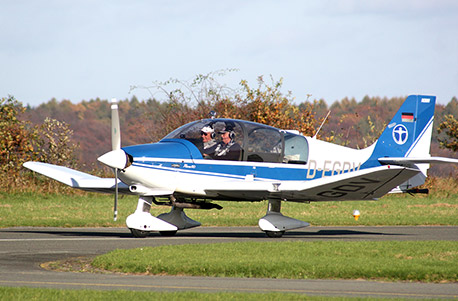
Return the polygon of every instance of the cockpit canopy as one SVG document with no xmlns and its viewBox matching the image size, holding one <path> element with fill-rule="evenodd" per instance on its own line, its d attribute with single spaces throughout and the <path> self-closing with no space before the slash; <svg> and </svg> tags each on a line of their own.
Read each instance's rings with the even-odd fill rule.
<svg viewBox="0 0 458 301">
<path fill-rule="evenodd" d="M 204 146 L 203 135 L 210 134 L 213 148 L 217 148 L 217 146 L 223 144 L 222 135 L 228 131 L 231 140 L 230 145 L 236 144 L 238 151 L 237 155 L 229 160 L 242 161 L 285 163 L 306 164 L 308 157 L 308 143 L 305 137 L 288 131 L 282 130 L 269 126 L 257 123 L 247 121 L 230 119 L 205 119 L 189 123 L 175 130 L 167 135 L 164 139 L 184 139 L 189 141 L 195 145 L 206 159 L 225 159 L 214 155 L 207 156 L 204 148 L 208 143 Z"/>
</svg>

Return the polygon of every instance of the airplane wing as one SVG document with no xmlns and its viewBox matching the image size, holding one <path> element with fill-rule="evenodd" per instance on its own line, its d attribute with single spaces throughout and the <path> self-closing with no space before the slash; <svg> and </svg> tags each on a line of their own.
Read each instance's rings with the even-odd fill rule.
<svg viewBox="0 0 458 301">
<path fill-rule="evenodd" d="M 110 193 L 115 193 L 115 178 L 102 178 L 72 169 L 65 167 L 46 163 L 29 161 L 23 164 L 23 166 L 33 171 L 58 181 L 71 187 L 93 192 Z M 119 193 L 124 194 L 134 194 L 129 191 L 129 187 L 118 179 L 118 185 Z"/>
<path fill-rule="evenodd" d="M 229 199 L 261 200 L 266 199 L 285 199 L 291 201 L 333 201 L 356 200 L 369 200 L 378 198 L 386 194 L 392 189 L 420 172 L 418 169 L 408 168 L 397 166 L 380 166 L 347 173 L 306 181 L 247 181 L 234 183 L 233 189 L 227 181 L 223 187 L 206 190 L 207 193 L 215 194 L 219 197 L 223 197 Z"/>
</svg>

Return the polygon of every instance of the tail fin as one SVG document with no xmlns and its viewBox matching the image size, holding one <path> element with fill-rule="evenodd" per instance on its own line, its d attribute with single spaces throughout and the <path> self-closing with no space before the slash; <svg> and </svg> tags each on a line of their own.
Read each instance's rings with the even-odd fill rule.
<svg viewBox="0 0 458 301">
<path fill-rule="evenodd" d="M 430 156 L 430 148 L 436 96 L 409 95 L 381 135 L 376 144 L 372 156 L 373 158 L 394 157 L 426 157 Z"/>
<path fill-rule="evenodd" d="M 373 147 L 373 151 L 371 157 L 360 167 L 371 167 L 380 164 L 390 164 L 414 168 L 420 171 L 418 174 L 412 177 L 391 191 L 392 193 L 403 192 L 412 192 L 410 189 L 424 183 L 427 175 L 427 171 L 430 163 L 458 164 L 458 159 L 438 157 L 431 157 L 430 151 L 436 96 L 410 95 L 405 101 L 401 107 L 395 115 Z"/>
</svg>

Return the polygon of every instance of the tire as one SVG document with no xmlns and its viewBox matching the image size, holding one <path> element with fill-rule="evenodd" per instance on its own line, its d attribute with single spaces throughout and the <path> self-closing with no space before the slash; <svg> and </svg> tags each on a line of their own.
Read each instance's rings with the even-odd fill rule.
<svg viewBox="0 0 458 301">
<path fill-rule="evenodd" d="M 283 235 L 285 231 L 265 231 L 266 235 L 270 238 L 281 238 Z"/>
<path fill-rule="evenodd" d="M 138 238 L 144 238 L 148 236 L 149 234 L 149 232 L 148 231 L 144 231 L 131 228 L 130 227 L 131 234 L 132 232 L 133 237 Z"/>
</svg>

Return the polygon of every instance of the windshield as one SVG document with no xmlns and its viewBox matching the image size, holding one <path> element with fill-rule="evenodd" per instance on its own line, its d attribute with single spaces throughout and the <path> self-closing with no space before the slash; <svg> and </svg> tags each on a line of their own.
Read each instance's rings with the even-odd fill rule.
<svg viewBox="0 0 458 301">
<path fill-rule="evenodd" d="M 308 145 L 305 137 L 280 130 L 276 128 L 252 122 L 229 119 L 206 119 L 193 122 L 185 125 L 168 134 L 164 139 L 186 139 L 195 145 L 199 150 L 205 159 L 241 161 L 287 163 L 295 163 L 306 164 L 308 155 Z"/>
</svg>

